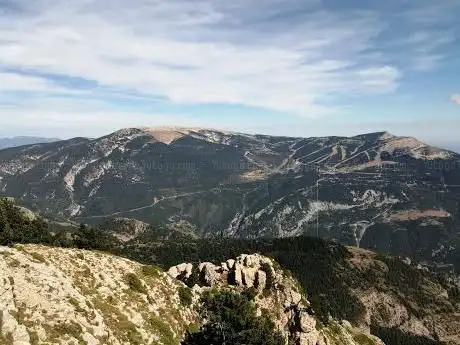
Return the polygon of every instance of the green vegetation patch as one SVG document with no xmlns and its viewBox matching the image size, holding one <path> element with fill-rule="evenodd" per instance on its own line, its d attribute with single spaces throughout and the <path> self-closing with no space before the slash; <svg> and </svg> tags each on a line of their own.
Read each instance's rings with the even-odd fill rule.
<svg viewBox="0 0 460 345">
<path fill-rule="evenodd" d="M 141 269 L 143 275 L 147 277 L 157 278 L 161 278 L 161 269 L 158 267 L 154 265 L 143 265 Z"/>
<path fill-rule="evenodd" d="M 179 344 L 179 340 L 174 336 L 174 334 L 171 329 L 169 324 L 163 321 L 160 317 L 153 315 L 152 314 L 149 318 L 149 324 L 154 333 L 160 337 L 160 340 L 163 345 L 177 345 Z"/>
<path fill-rule="evenodd" d="M 183 306 L 188 307 L 192 304 L 193 300 L 193 293 L 191 289 L 187 287 L 181 286 L 179 286 L 178 289 L 178 293 L 180 301 L 180 302 Z"/>
<path fill-rule="evenodd" d="M 362 345 L 375 345 L 375 341 L 368 336 L 368 335 L 361 333 L 359 334 L 355 334 L 353 337 L 354 340 L 357 344 Z"/>
<path fill-rule="evenodd" d="M 133 273 L 127 273 L 124 278 L 130 289 L 139 293 L 147 294 L 147 289 L 137 275 Z"/>
<path fill-rule="evenodd" d="M 31 252 L 29 253 L 34 260 L 42 263 L 46 263 L 46 261 L 45 257 L 41 254 L 36 252 Z"/>
<path fill-rule="evenodd" d="M 134 323 L 131 322 L 126 315 L 121 312 L 117 307 L 108 303 L 95 299 L 93 302 L 95 308 L 99 310 L 104 317 L 104 321 L 119 339 L 126 341 L 128 341 L 133 345 L 140 345 L 144 344 L 141 334 L 138 331 Z"/>
<path fill-rule="evenodd" d="M 59 341 L 57 340 L 63 339 L 67 337 L 71 337 L 77 339 L 80 344 L 86 344 L 82 338 L 83 329 L 79 324 L 75 322 L 70 320 L 71 321 L 62 321 L 56 324 L 52 325 L 53 326 L 44 324 L 43 326 L 45 329 L 48 339 L 54 341 L 54 340 Z"/>
<path fill-rule="evenodd" d="M 230 291 L 211 290 L 205 293 L 202 297 L 202 315 L 206 315 L 207 323 L 201 327 L 199 331 L 188 331 L 182 345 L 189 345 L 235 344 L 256 345 L 285 345 L 284 337 L 277 331 L 274 323 L 266 316 L 257 316 L 255 303 L 250 298 L 250 296 Z"/>
</svg>

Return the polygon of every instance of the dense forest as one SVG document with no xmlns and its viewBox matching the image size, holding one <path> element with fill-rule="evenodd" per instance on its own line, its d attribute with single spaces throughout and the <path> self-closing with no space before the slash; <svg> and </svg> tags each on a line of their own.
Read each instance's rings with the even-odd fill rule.
<svg viewBox="0 0 460 345">
<path fill-rule="evenodd" d="M 11 245 L 17 243 L 28 243 L 45 244 L 53 246 L 68 247 L 73 247 L 85 249 L 109 250 L 115 244 L 115 240 L 104 232 L 102 232 L 97 229 L 89 227 L 83 224 L 77 228 L 71 229 L 46 222 L 43 218 L 30 215 L 11 201 L 7 199 L 0 199 L 0 245 Z"/>
</svg>

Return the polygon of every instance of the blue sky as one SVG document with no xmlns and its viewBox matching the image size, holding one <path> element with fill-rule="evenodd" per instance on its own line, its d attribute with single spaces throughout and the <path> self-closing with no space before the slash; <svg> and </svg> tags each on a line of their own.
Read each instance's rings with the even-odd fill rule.
<svg viewBox="0 0 460 345">
<path fill-rule="evenodd" d="M 37 135 L 68 137 L 77 136 L 98 136 L 122 127 L 167 125 L 211 127 L 241 131 L 300 136 L 331 135 L 352 135 L 364 132 L 386 130 L 399 135 L 410 135 L 438 145 L 460 146 L 460 51 L 460 2 L 456 0 L 390 0 L 384 1 L 314 0 L 133 0 L 129 2 L 118 0 L 0 0 L 0 136 Z"/>
</svg>

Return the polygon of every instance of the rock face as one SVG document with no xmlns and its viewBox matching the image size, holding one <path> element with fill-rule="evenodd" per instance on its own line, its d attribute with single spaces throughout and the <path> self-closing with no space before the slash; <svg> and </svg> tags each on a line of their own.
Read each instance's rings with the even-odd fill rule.
<svg viewBox="0 0 460 345">
<path fill-rule="evenodd" d="M 277 327 L 285 336 L 288 343 L 298 345 L 351 345 L 360 344 L 356 338 L 368 340 L 367 344 L 383 344 L 379 339 L 363 333 L 359 330 L 354 328 L 348 323 L 332 321 L 330 326 L 320 328 L 308 301 L 299 289 L 299 284 L 292 278 L 288 276 L 280 269 L 275 268 L 276 264 L 272 259 L 256 254 L 243 254 L 234 259 L 230 259 L 219 265 L 207 262 L 197 265 L 199 279 L 194 289 L 198 294 L 210 288 L 228 287 L 240 291 L 252 289 L 257 293 L 255 299 L 259 314 L 270 315 Z M 180 264 L 169 269 L 168 273 L 173 277 L 180 277 L 183 282 L 188 282 L 183 273 L 185 264 Z"/>
<path fill-rule="evenodd" d="M 352 255 L 348 260 L 349 267 L 365 275 L 371 273 L 372 280 L 366 284 L 363 280 L 351 288 L 354 295 L 358 297 L 365 309 L 362 328 L 377 327 L 387 329 L 396 328 L 404 333 L 432 339 L 439 339 L 440 342 L 448 344 L 460 344 L 460 300 L 456 297 L 455 286 L 460 286 L 458 282 L 452 281 L 448 278 L 444 281 L 437 276 L 429 273 L 427 269 L 408 259 L 398 260 L 387 260 L 370 251 L 356 248 L 347 248 Z M 350 268 L 345 274 L 350 275 Z M 410 285 L 404 285 L 409 281 Z M 391 276 L 387 272 L 392 272 Z"/>
<path fill-rule="evenodd" d="M 189 324 L 196 321 L 197 316 L 194 311 L 180 303 L 178 289 L 182 284 L 152 266 L 146 266 L 111 255 L 72 249 L 63 249 L 32 245 L 27 245 L 14 248 L 0 247 L 0 345 L 73 344 L 104 345 L 141 344 L 164 344 L 179 341 Z"/>
</svg>

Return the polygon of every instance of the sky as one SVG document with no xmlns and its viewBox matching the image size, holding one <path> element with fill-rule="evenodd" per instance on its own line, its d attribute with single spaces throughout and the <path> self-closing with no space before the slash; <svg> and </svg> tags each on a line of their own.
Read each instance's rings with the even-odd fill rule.
<svg viewBox="0 0 460 345">
<path fill-rule="evenodd" d="M 394 134 L 413 136 L 436 145 L 460 148 L 460 23 L 460 1 L 456 0 L 371 0 L 74 0 L 0 0 L 0 136 L 31 135 L 67 138 L 77 136 L 100 136 L 124 127 L 173 125 L 178 126 L 207 127 L 247 132 L 299 136 L 349 135 L 386 130 Z"/>
</svg>

